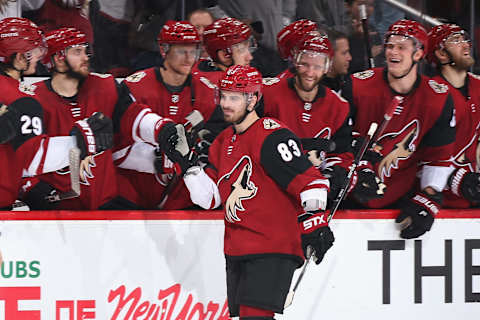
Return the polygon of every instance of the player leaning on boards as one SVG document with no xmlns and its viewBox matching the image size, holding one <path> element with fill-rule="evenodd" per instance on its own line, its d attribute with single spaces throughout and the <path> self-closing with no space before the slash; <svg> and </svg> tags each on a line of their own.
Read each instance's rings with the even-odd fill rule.
<svg viewBox="0 0 480 320">
<path fill-rule="evenodd" d="M 231 124 L 213 142 L 209 156 L 209 166 L 204 170 L 197 166 L 189 168 L 184 178 L 194 203 L 206 209 L 213 209 L 223 204 L 225 212 L 225 229 L 224 248 L 227 270 L 227 292 L 231 316 L 238 316 L 242 319 L 273 319 L 274 313 L 282 313 L 294 270 L 301 265 L 308 245 L 315 250 L 318 264 L 333 243 L 334 237 L 328 226 L 325 212 L 329 182 L 312 165 L 302 151 L 300 140 L 285 126 L 273 118 L 259 118 L 255 110 L 261 95 L 262 77 L 255 68 L 247 66 L 231 66 L 219 83 L 219 102 L 225 121 Z"/>
<path fill-rule="evenodd" d="M 417 22 L 408 20 L 400 20 L 391 25 L 385 36 L 385 53 L 387 67 L 368 70 L 354 74 L 344 87 L 343 94 L 350 103 L 353 111 L 354 129 L 362 135 L 366 134 L 371 122 L 381 123 L 386 110 L 395 96 L 403 96 L 403 101 L 396 109 L 384 132 L 375 142 L 375 149 L 382 156 L 374 165 L 375 171 L 387 187 L 384 197 L 362 203 L 368 208 L 379 208 L 390 206 L 400 207 L 401 211 L 396 220 L 402 227 L 401 238 L 415 238 L 430 230 L 442 202 L 442 192 L 452 171 L 448 161 L 453 153 L 455 134 L 455 122 L 453 101 L 448 91 L 448 86 L 418 74 L 418 64 L 425 55 L 427 49 L 427 34 L 423 26 Z M 419 189 L 415 180 L 419 169 L 420 185 Z"/>
<path fill-rule="evenodd" d="M 445 24 L 434 27 L 429 33 L 429 48 L 427 58 L 429 62 L 436 65 L 439 74 L 432 79 L 448 85 L 455 105 L 455 113 L 457 125 L 453 163 L 455 169 L 448 181 L 448 190 L 444 190 L 445 207 L 464 208 L 478 205 L 480 201 L 480 146 L 478 140 L 480 125 L 480 78 L 473 74 L 468 73 L 469 68 L 475 63 L 471 55 L 472 46 L 468 34 L 457 25 Z"/>
<path fill-rule="evenodd" d="M 51 137 L 46 135 L 44 129 L 44 108 L 37 99 L 33 90 L 33 86 L 23 84 L 23 75 L 34 75 L 37 62 L 41 60 L 47 51 L 45 40 L 41 31 L 37 26 L 27 19 L 21 18 L 6 18 L 0 21 L 0 86 L 2 91 L 0 99 L 0 160 L 4 168 L 0 174 L 0 208 L 10 210 L 20 190 L 22 176 L 34 176 L 63 168 L 69 164 L 69 150 L 76 145 L 75 138 L 68 136 L 61 136 Z"/>
</svg>

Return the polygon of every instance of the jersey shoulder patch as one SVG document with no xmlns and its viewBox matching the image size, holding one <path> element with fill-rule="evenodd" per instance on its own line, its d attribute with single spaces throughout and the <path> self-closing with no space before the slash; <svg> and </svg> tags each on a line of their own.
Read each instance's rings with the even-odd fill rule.
<svg viewBox="0 0 480 320">
<path fill-rule="evenodd" d="M 448 91 L 448 85 L 440 83 L 432 79 L 428 81 L 429 86 L 433 89 L 434 92 L 440 94 L 447 93 Z"/>
<path fill-rule="evenodd" d="M 353 74 L 353 77 L 358 79 L 363 80 L 370 78 L 375 74 L 374 70 L 364 70 L 366 71 L 357 72 Z"/>
<path fill-rule="evenodd" d="M 91 71 L 90 75 L 98 77 L 104 79 L 111 77 L 113 76 L 110 74 L 104 74 L 92 72 Z"/>
<path fill-rule="evenodd" d="M 25 82 L 20 82 L 18 87 L 19 91 L 31 96 L 35 95 L 35 91 L 37 87 L 36 85 L 24 83 Z"/>
<path fill-rule="evenodd" d="M 275 84 L 279 82 L 280 82 L 280 78 L 276 77 L 265 77 L 267 78 L 263 78 L 262 81 L 263 85 L 270 86 Z"/>
<path fill-rule="evenodd" d="M 125 78 L 125 81 L 129 82 L 134 83 L 138 82 L 146 76 L 146 72 L 142 71 L 139 71 Z"/>
<path fill-rule="evenodd" d="M 269 130 L 271 130 L 276 129 L 281 127 L 281 125 L 277 122 L 274 120 L 270 118 L 264 118 L 263 121 L 263 125 L 264 129 Z"/>
</svg>

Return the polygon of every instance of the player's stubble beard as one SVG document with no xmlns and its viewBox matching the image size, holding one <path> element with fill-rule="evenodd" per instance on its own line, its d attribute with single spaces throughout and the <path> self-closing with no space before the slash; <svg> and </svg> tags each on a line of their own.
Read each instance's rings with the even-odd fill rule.
<svg viewBox="0 0 480 320">
<path fill-rule="evenodd" d="M 76 70 L 74 70 L 67 60 L 65 60 L 67 65 L 68 69 L 66 73 L 67 77 L 77 80 L 82 81 L 88 77 L 90 66 L 89 61 L 86 62 L 81 64 L 79 68 Z M 86 64 L 87 68 L 87 71 L 83 71 L 81 68 L 81 67 Z"/>
<path fill-rule="evenodd" d="M 308 86 L 303 80 L 301 75 L 297 74 L 295 81 L 296 86 L 303 91 L 308 92 L 310 92 L 317 88 L 321 80 L 321 77 L 315 77 L 313 82 L 311 86 Z"/>
<path fill-rule="evenodd" d="M 460 57 L 453 57 L 453 60 L 455 64 L 455 67 L 460 70 L 469 70 L 469 69 L 475 62 L 474 58 L 471 56 L 465 56 L 461 55 Z"/>
</svg>

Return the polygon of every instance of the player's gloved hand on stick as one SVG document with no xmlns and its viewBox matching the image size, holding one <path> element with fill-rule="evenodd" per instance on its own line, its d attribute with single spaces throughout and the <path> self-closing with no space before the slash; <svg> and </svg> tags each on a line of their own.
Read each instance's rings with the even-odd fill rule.
<svg viewBox="0 0 480 320">
<path fill-rule="evenodd" d="M 6 106 L 7 105 L 1 105 L 0 110 L 0 144 L 6 143 L 10 141 L 15 138 L 18 132 L 18 128 L 20 127 L 20 114 L 15 108 Z"/>
<path fill-rule="evenodd" d="M 360 161 L 354 174 L 351 184 L 352 196 L 360 202 L 362 203 L 366 202 L 370 200 L 377 199 L 383 197 L 385 190 L 385 186 L 378 177 L 375 173 L 370 163 L 366 161 Z"/>
<path fill-rule="evenodd" d="M 422 235 L 431 229 L 436 215 L 440 209 L 440 205 L 442 201 L 442 197 L 441 193 L 438 193 L 430 195 L 425 192 L 420 192 L 415 194 L 412 198 L 407 201 L 405 206 L 397 217 L 395 222 L 400 224 L 402 229 L 400 235 L 401 238 L 407 239 L 416 238 Z"/>
<path fill-rule="evenodd" d="M 452 173 L 448 180 L 448 185 L 451 191 L 456 195 L 464 198 L 471 202 L 480 202 L 480 173 L 469 172 L 463 168 L 459 168 Z"/>
<path fill-rule="evenodd" d="M 163 125 L 158 135 L 157 140 L 161 151 L 163 151 L 168 158 L 175 163 L 175 170 L 177 174 L 182 175 L 192 166 L 196 164 L 196 158 L 194 153 L 190 149 L 185 132 L 184 125 L 168 122 Z"/>
<path fill-rule="evenodd" d="M 308 151 L 308 158 L 316 168 L 320 168 L 326 157 L 327 153 L 333 152 L 336 146 L 334 142 L 328 139 L 318 138 L 302 138 L 301 140 L 303 149 Z"/>
<path fill-rule="evenodd" d="M 379 152 L 371 148 L 368 148 L 362 158 L 362 159 L 371 163 L 374 164 L 381 161 L 383 157 L 383 155 Z M 352 140 L 352 150 L 353 154 L 358 154 L 365 138 L 357 134 L 354 134 L 354 136 Z"/>
<path fill-rule="evenodd" d="M 314 255 L 313 259 L 317 265 L 323 260 L 325 254 L 332 246 L 335 239 L 333 233 L 328 225 L 327 218 L 327 212 L 323 211 L 319 211 L 315 212 L 307 212 L 297 218 L 301 229 L 301 234 L 302 248 L 305 256 L 308 260 L 309 247 L 314 250 Z"/>
<path fill-rule="evenodd" d="M 80 120 L 75 122 L 73 128 L 70 133 L 71 135 L 76 137 L 77 145 L 81 152 L 80 158 L 83 159 L 87 156 L 101 152 L 112 148 L 113 144 L 113 125 L 112 120 L 100 112 L 96 112 L 86 120 Z"/>
</svg>

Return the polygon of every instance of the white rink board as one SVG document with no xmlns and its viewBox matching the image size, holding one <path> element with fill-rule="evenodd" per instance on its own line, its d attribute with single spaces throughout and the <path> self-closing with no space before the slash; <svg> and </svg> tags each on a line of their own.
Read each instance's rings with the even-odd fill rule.
<svg viewBox="0 0 480 320">
<path fill-rule="evenodd" d="M 5 260 L 0 278 L 0 319 L 12 320 L 115 319 L 221 319 L 225 320 L 225 279 L 223 251 L 223 222 L 219 220 L 132 220 L 90 221 L 0 221 L 0 249 Z M 337 240 L 321 265 L 311 264 L 297 292 L 292 306 L 275 319 L 366 319 L 370 320 L 445 319 L 480 320 L 480 302 L 466 302 L 465 283 L 470 280 L 472 292 L 480 296 L 480 275 L 466 278 L 466 243 L 480 243 L 480 219 L 437 219 L 431 232 L 418 240 L 401 241 L 392 220 L 336 220 L 331 224 Z M 451 268 L 442 268 L 445 273 L 451 272 L 451 302 L 445 303 L 445 277 L 422 277 L 422 303 L 415 303 L 415 276 L 415 251 L 421 247 L 421 266 L 445 266 L 445 249 L 451 243 Z M 389 303 L 383 302 L 384 251 L 367 249 L 373 245 L 381 246 L 391 243 L 404 248 L 390 251 L 390 269 Z M 112 293 L 123 286 L 126 298 L 132 291 L 140 297 L 134 309 L 129 301 L 121 311 L 117 310 L 120 298 Z M 16 307 L 13 291 L 29 286 L 34 298 L 20 301 Z M 75 313 L 70 319 L 69 308 L 61 308 L 56 316 L 56 301 L 74 301 Z M 473 266 L 480 266 L 480 247 L 470 250 Z M 85 308 L 83 316 L 77 314 L 82 303 L 91 307 Z M 17 313 L 16 309 L 35 311 L 31 314 Z M 174 290 L 178 290 L 178 299 L 174 301 Z M 19 267 L 11 272 L 10 265 Z"/>
</svg>

